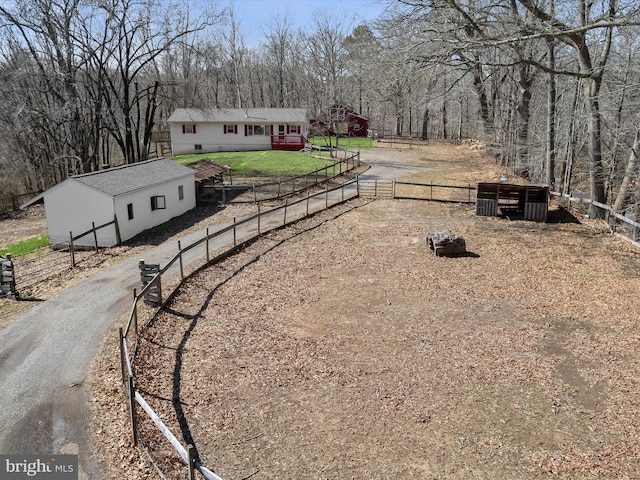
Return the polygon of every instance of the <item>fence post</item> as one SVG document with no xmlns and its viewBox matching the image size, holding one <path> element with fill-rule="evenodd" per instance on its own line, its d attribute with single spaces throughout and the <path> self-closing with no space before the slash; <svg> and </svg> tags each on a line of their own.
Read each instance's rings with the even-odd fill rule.
<svg viewBox="0 0 640 480">
<path fill-rule="evenodd" d="M 284 210 L 283 221 L 283 225 L 286 225 L 287 210 L 288 204 L 288 199 L 286 199 L 285 202 Z"/>
<path fill-rule="evenodd" d="M 356 178 L 356 191 L 358 198 L 360 195 L 360 191 L 359 178 L 359 174 Z"/>
<path fill-rule="evenodd" d="M 308 218 L 309 214 L 309 204 L 310 192 L 307 192 L 306 207 L 306 215 Z"/>
<path fill-rule="evenodd" d="M 136 339 L 137 339 L 138 333 L 138 323 L 137 302 L 137 290 L 135 287 L 133 290 L 134 312 L 133 310 L 134 331 L 136 335 Z"/>
<path fill-rule="evenodd" d="M 472 185 L 468 184 L 468 200 L 470 204 L 471 202 L 471 186 Z"/>
<path fill-rule="evenodd" d="M 75 258 L 73 242 L 73 235 L 71 231 L 69 233 L 70 237 L 69 244 L 70 257 L 71 267 L 73 270 L 75 267 Z"/>
<path fill-rule="evenodd" d="M 257 203 L 257 199 L 256 188 L 255 182 L 253 182 L 253 189 L 254 203 Z"/>
<path fill-rule="evenodd" d="M 260 235 L 261 225 L 261 220 L 260 205 L 258 205 L 258 210 L 257 223 L 257 227 L 258 235 Z"/>
<path fill-rule="evenodd" d="M 395 199 L 396 197 L 396 183 L 397 177 L 393 177 L 395 178 L 392 181 L 392 198 Z"/>
<path fill-rule="evenodd" d="M 128 391 L 130 414 L 131 425 L 132 431 L 132 435 L 134 446 L 138 446 L 137 431 L 137 421 L 135 411 L 135 393 L 134 376 L 128 376 Z"/>
<path fill-rule="evenodd" d="M 208 263 L 210 259 L 209 244 L 209 227 L 207 227 L 206 230 L 206 240 L 205 244 L 206 252 L 206 257 Z"/>
<path fill-rule="evenodd" d="M 233 239 L 234 247 L 236 247 L 237 243 L 237 230 L 236 221 L 236 217 L 233 217 Z"/>
<path fill-rule="evenodd" d="M 119 326 L 119 343 L 120 349 L 121 371 L 121 377 L 123 385 L 124 385 L 126 377 L 127 377 L 125 365 L 124 340 L 125 341 L 123 333 L 123 328 Z"/>
<path fill-rule="evenodd" d="M 98 251 L 98 248 L 97 233 L 95 226 L 95 222 L 92 222 L 92 228 L 94 240 L 94 250 L 97 254 Z"/>
<path fill-rule="evenodd" d="M 325 185 L 325 208 L 328 208 L 328 185 Z"/>
<path fill-rule="evenodd" d="M 188 461 L 188 479 L 191 480 L 195 480 L 195 467 L 194 469 L 195 461 L 195 450 L 193 446 L 194 445 L 189 444 L 187 445 Z"/>
<path fill-rule="evenodd" d="M 182 280 L 184 279 L 183 260 L 182 253 L 181 244 L 180 240 L 178 240 L 179 258 L 179 262 L 181 278 Z"/>
</svg>

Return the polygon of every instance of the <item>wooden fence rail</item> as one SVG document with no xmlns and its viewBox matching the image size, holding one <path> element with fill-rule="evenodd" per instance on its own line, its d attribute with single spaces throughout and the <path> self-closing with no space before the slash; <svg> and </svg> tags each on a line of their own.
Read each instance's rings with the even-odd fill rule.
<svg viewBox="0 0 640 480">
<path fill-rule="evenodd" d="M 188 453 L 191 449 L 182 445 L 164 424 L 135 387 L 134 368 L 135 356 L 128 347 L 130 340 L 137 346 L 139 332 L 138 319 L 138 304 L 149 292 L 153 285 L 161 285 L 162 279 L 176 263 L 180 263 L 180 280 L 163 304 L 168 302 L 185 280 L 196 271 L 208 265 L 214 264 L 234 253 L 243 246 L 253 241 L 267 231 L 278 229 L 287 224 L 305 218 L 309 215 L 339 204 L 349 199 L 357 197 L 359 192 L 358 179 L 332 187 L 326 186 L 324 190 L 312 194 L 309 192 L 305 198 L 297 199 L 269 209 L 258 208 L 257 212 L 238 221 L 234 218 L 232 223 L 221 227 L 212 232 L 207 229 L 203 237 L 184 247 L 178 242 L 178 251 L 139 292 L 134 290 L 132 308 L 125 326 L 119 333 L 122 379 L 126 394 L 134 443 L 138 446 L 137 413 L 136 404 L 138 404 L 187 464 L 190 479 L 194 468 L 207 480 L 222 480 L 218 476 L 197 462 Z M 205 257 L 199 260 L 203 263 L 186 276 L 183 267 L 183 256 L 205 243 Z M 231 237 L 222 249 L 212 259 L 210 255 L 210 241 L 227 234 Z M 292 207 L 303 204 L 302 213 L 292 214 Z M 239 227 L 245 226 L 245 235 L 238 239 Z M 283 222 L 278 219 L 269 223 L 267 221 L 282 214 Z M 312 199 L 316 205 L 316 209 L 309 207 Z M 159 305 L 154 315 L 161 311 L 162 305 Z"/>
<path fill-rule="evenodd" d="M 446 185 L 431 183 L 423 183 L 400 181 L 395 180 L 394 198 L 411 199 L 421 199 L 461 203 L 474 203 L 476 187 L 471 185 Z"/>
<path fill-rule="evenodd" d="M 151 286 L 161 284 L 163 275 L 167 274 L 172 266 L 178 262 L 180 266 L 180 279 L 168 297 L 158 306 L 151 318 L 155 317 L 188 277 L 205 266 L 214 264 L 234 253 L 239 249 L 264 233 L 308 216 L 315 211 L 309 207 L 311 199 L 320 200 L 320 209 L 316 208 L 315 212 L 328 208 L 360 195 L 361 182 L 358 178 L 331 188 L 327 185 L 324 190 L 307 196 L 263 211 L 258 205 L 258 212 L 238 220 L 234 218 L 232 224 L 220 227 L 211 233 L 208 227 L 203 237 L 183 248 L 178 241 L 178 253 L 163 266 L 153 278 L 144 285 L 140 292 L 133 291 L 133 305 L 124 329 L 120 329 L 120 343 L 122 379 L 125 388 L 134 442 L 138 444 L 140 433 L 137 429 L 137 404 L 163 434 L 187 465 L 190 479 L 194 478 L 194 468 L 207 480 L 222 480 L 217 475 L 204 467 L 193 458 L 191 445 L 183 446 L 147 403 L 135 386 L 134 370 L 135 354 L 131 355 L 128 345 L 131 340 L 137 345 L 139 332 L 138 319 L 138 304 L 148 293 Z M 462 203 L 474 201 L 472 193 L 476 189 L 470 185 L 461 186 L 399 182 L 394 181 L 394 198 L 412 198 L 445 201 L 454 201 Z M 205 253 L 202 265 L 185 276 L 183 266 L 183 256 L 204 243 Z M 430 190 L 428 197 L 396 197 L 398 185 Z M 225 247 L 212 258 L 210 252 L 210 241 L 226 234 L 232 235 Z M 432 189 L 456 189 L 463 192 L 467 198 L 452 200 L 448 194 L 438 199 L 432 193 Z M 291 212 L 292 206 L 306 202 L 303 215 L 287 217 L 287 212 Z M 640 224 L 621 215 L 612 213 L 611 217 L 639 229 Z M 274 226 L 264 229 L 264 219 L 280 213 L 284 221 L 271 222 Z M 238 239 L 239 226 L 252 227 L 254 229 Z M 589 201 L 588 202 L 607 210 L 611 211 L 609 206 Z M 585 199 L 570 199 L 574 201 L 585 202 Z M 340 190 L 339 197 L 333 192 Z M 151 459 L 151 454 L 146 452 Z"/>
<path fill-rule="evenodd" d="M 14 261 L 16 280 L 16 288 L 20 289 L 32 286 L 59 272 L 76 267 L 76 241 L 88 235 L 93 235 L 93 251 L 98 252 L 97 230 L 115 225 L 117 244 L 121 243 L 117 217 L 114 216 L 113 220 L 97 226 L 92 221 L 92 228 L 74 236 L 73 232 L 69 232 L 69 241 L 59 244 L 40 248 L 26 254 L 15 256 Z"/>
<path fill-rule="evenodd" d="M 617 237 L 627 241 L 640 249 L 640 242 L 638 241 L 640 236 L 640 223 L 619 213 L 615 212 L 612 206 L 591 200 L 590 198 L 577 197 L 573 197 L 569 194 L 565 194 L 558 192 L 550 192 L 551 195 L 566 199 L 569 203 L 570 207 L 572 203 L 579 203 L 589 205 L 593 205 L 599 209 L 603 214 L 601 218 L 608 224 L 611 233 Z"/>
<path fill-rule="evenodd" d="M 268 201 L 279 200 L 293 194 L 298 193 L 317 186 L 339 176 L 360 166 L 360 153 L 346 151 L 345 158 L 319 169 L 298 176 L 282 177 L 275 181 L 255 182 L 253 177 L 248 177 L 252 181 L 237 182 L 243 177 L 228 175 L 229 183 L 218 184 L 210 187 L 214 194 L 225 203 L 254 203 Z"/>
</svg>

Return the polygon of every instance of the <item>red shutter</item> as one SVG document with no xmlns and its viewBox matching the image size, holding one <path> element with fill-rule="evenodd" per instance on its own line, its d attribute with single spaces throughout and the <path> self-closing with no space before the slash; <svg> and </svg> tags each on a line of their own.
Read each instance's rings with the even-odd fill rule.
<svg viewBox="0 0 640 480">
<path fill-rule="evenodd" d="M 185 134 L 186 132 L 186 126 L 184 123 L 182 126 L 182 133 Z"/>
<path fill-rule="evenodd" d="M 245 137 L 248 136 L 248 125 L 245 124 L 244 127 L 244 135 Z"/>
<path fill-rule="evenodd" d="M 274 131 L 274 126 L 272 125 L 270 125 L 270 135 L 273 135 Z"/>
<path fill-rule="evenodd" d="M 290 134 L 290 126 L 291 125 L 287 124 L 286 131 L 287 134 Z"/>
<path fill-rule="evenodd" d="M 227 125 L 225 123 L 224 127 L 224 131 L 223 129 L 224 134 L 227 134 Z"/>
<path fill-rule="evenodd" d="M 237 134 L 238 132 L 238 127 L 236 123 L 234 126 L 234 132 L 232 133 Z"/>
<path fill-rule="evenodd" d="M 196 126 L 195 124 L 191 127 L 193 127 L 193 134 L 196 134 Z"/>
</svg>

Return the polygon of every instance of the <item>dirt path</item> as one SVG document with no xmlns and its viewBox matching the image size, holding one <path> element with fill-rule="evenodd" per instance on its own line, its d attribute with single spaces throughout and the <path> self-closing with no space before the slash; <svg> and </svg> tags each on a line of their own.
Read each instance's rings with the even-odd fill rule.
<svg viewBox="0 0 640 480">
<path fill-rule="evenodd" d="M 640 433 L 636 404 L 640 391 L 640 337 L 636 336 L 638 308 L 634 293 L 640 288 L 640 252 L 607 234 L 597 222 L 581 222 L 565 213 L 561 223 L 516 222 L 476 216 L 471 206 L 412 201 L 377 200 L 369 203 L 358 201 L 265 237 L 240 254 L 194 277 L 146 333 L 140 352 L 138 379 L 141 391 L 174 433 L 196 445 L 202 463 L 228 480 L 243 478 L 638 478 Z M 116 369 L 117 345 L 108 340 L 93 366 L 92 436 L 101 449 L 96 454 L 113 478 L 155 478 L 147 461 L 127 445 L 128 424 Z M 373 150 L 381 169 L 402 170 L 413 178 L 426 175 L 463 181 L 498 178 L 496 166 L 469 149 L 432 147 L 421 150 Z M 470 255 L 458 258 L 437 258 L 426 248 L 425 234 L 449 228 L 466 237 Z M 166 442 L 146 423 L 142 431 L 163 471 L 182 476 L 185 471 Z"/>
</svg>

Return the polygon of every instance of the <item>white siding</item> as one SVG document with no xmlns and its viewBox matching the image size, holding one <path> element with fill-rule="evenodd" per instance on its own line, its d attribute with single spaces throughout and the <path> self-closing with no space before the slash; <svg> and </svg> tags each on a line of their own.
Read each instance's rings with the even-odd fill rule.
<svg viewBox="0 0 640 480">
<path fill-rule="evenodd" d="M 222 151 L 237 151 L 260 150 L 267 150 L 271 149 L 270 136 L 245 136 L 245 124 L 237 124 L 237 133 L 224 133 L 224 125 L 215 123 L 196 123 L 190 125 L 196 125 L 196 133 L 182 133 L 182 124 L 171 124 L 170 131 L 171 129 L 172 149 L 173 155 L 178 155 L 196 153 L 206 153 Z M 202 145 L 202 150 L 196 150 L 195 145 Z"/>
<path fill-rule="evenodd" d="M 118 218 L 122 242 L 148 229 L 161 224 L 194 208 L 196 203 L 194 174 L 145 189 L 116 197 L 115 202 L 115 209 Z M 152 196 L 165 196 L 165 209 L 151 210 L 151 200 Z M 127 204 L 132 204 L 134 217 L 129 221 Z M 184 199 L 179 201 L 179 186 L 183 187 Z"/>
<path fill-rule="evenodd" d="M 52 245 L 69 241 L 71 231 L 74 236 L 92 229 L 92 221 L 98 226 L 113 220 L 113 201 L 111 197 L 101 192 L 95 190 L 72 179 L 68 179 L 47 192 L 45 196 L 45 207 L 49 240 Z M 111 226 L 98 230 L 98 242 L 100 246 L 111 246 L 116 243 L 115 228 Z M 77 245 L 94 246 L 94 238 L 92 234 L 77 241 Z"/>
<path fill-rule="evenodd" d="M 222 151 L 254 151 L 271 149 L 271 135 L 253 136 L 245 136 L 245 123 L 237 123 L 237 133 L 224 133 L 224 123 L 188 123 L 196 126 L 195 133 L 183 133 L 182 123 L 170 123 L 170 129 L 173 155 L 178 155 L 198 153 L 208 153 Z M 307 136 L 306 125 L 301 125 L 297 123 L 290 123 L 301 126 L 303 136 Z M 270 131 L 270 125 L 257 121 L 250 124 L 261 124 L 266 125 L 267 131 Z M 195 145 L 201 145 L 201 150 L 196 150 Z M 274 125 L 274 132 L 277 132 L 277 125 Z"/>
<path fill-rule="evenodd" d="M 49 239 L 51 245 L 69 241 L 69 231 L 75 236 L 91 229 L 93 221 L 98 226 L 112 221 L 116 213 L 122 241 L 127 240 L 149 228 L 159 225 L 194 208 L 196 204 L 195 177 L 193 173 L 183 177 L 133 192 L 113 197 L 83 184 L 73 179 L 68 179 L 46 192 L 44 197 Z M 115 225 L 110 225 L 97 231 L 98 244 L 101 248 L 117 245 Z M 165 209 L 151 210 L 151 196 L 165 196 Z M 74 242 L 78 246 L 94 247 L 94 236 L 90 234 Z M 129 221 L 127 207 L 129 203 L 133 204 L 134 218 Z M 179 201 L 179 186 L 183 187 L 184 198 Z"/>
</svg>

